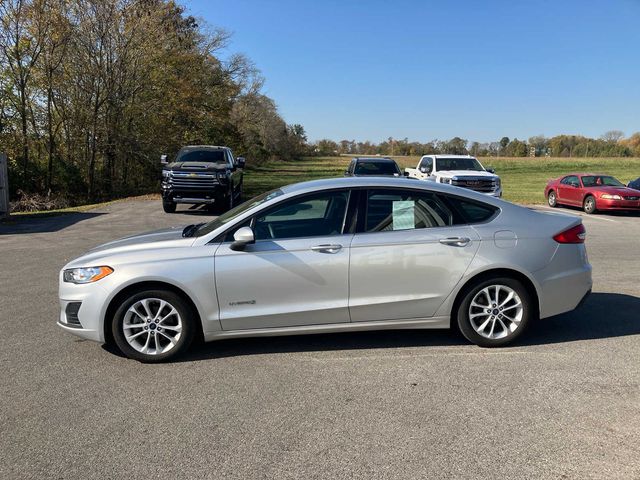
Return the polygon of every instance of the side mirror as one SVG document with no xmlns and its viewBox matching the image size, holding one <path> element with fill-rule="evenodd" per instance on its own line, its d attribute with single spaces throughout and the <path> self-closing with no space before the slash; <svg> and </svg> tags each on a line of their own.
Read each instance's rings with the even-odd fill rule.
<svg viewBox="0 0 640 480">
<path fill-rule="evenodd" d="M 489 167 L 487 168 L 486 169 L 486 170 L 488 173 L 495 174 L 495 169 L 493 167 Z"/>
<path fill-rule="evenodd" d="M 410 175 L 410 173 L 406 171 L 403 172 L 404 177 L 409 177 Z"/>
<path fill-rule="evenodd" d="M 236 164 L 238 168 L 244 168 L 246 163 L 246 161 L 244 157 L 237 157 L 236 160 Z"/>
<path fill-rule="evenodd" d="M 167 164 L 168 162 L 167 158 L 169 157 L 165 154 L 163 154 L 160 156 L 160 160 L 161 164 Z"/>
<path fill-rule="evenodd" d="M 243 251 L 247 245 L 255 243 L 255 239 L 253 230 L 249 227 L 242 227 L 234 233 L 234 242 L 230 245 L 231 250 L 238 251 Z"/>
<path fill-rule="evenodd" d="M 349 176 L 349 170 L 347 169 L 346 171 L 345 169 L 344 176 Z"/>
</svg>

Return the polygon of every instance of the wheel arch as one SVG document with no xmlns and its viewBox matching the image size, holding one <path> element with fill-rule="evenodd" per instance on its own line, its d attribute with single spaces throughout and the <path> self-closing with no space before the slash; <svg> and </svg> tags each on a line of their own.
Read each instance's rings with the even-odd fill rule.
<svg viewBox="0 0 640 480">
<path fill-rule="evenodd" d="M 155 280 L 148 280 L 127 285 L 115 294 L 110 301 L 105 311 L 102 324 L 104 338 L 106 344 L 113 344 L 114 342 L 111 325 L 115 314 L 121 302 L 127 297 L 141 291 L 154 289 L 159 290 L 168 290 L 178 295 L 186 301 L 196 316 L 196 338 L 200 339 L 204 338 L 202 321 L 200 313 L 196 305 L 189 295 L 182 289 L 177 286 L 167 282 Z"/>
<path fill-rule="evenodd" d="M 532 298 L 534 307 L 534 319 L 539 318 L 540 311 L 540 307 L 538 291 L 533 281 L 525 274 L 516 270 L 508 268 L 494 268 L 477 273 L 466 281 L 458 291 L 452 305 L 451 312 L 451 326 L 457 325 L 453 319 L 457 317 L 458 308 L 467 292 L 477 284 L 490 278 L 505 277 L 514 279 L 520 281 L 525 287 Z"/>
</svg>

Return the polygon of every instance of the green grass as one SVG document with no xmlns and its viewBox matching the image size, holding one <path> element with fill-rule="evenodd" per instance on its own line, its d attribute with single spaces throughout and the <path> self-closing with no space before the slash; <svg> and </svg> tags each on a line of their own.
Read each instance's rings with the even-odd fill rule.
<svg viewBox="0 0 640 480">
<path fill-rule="evenodd" d="M 526 204 L 544 204 L 544 188 L 548 180 L 572 172 L 583 172 L 606 173 L 614 176 L 625 183 L 640 176 L 640 158 L 496 158 L 479 158 L 484 166 L 496 168 L 496 174 L 501 175 L 505 199 L 514 202 Z M 245 179 L 245 197 L 249 197 L 288 184 L 315 179 L 342 176 L 350 160 L 350 157 L 311 157 L 296 161 L 273 161 L 248 169 Z M 416 166 L 419 157 L 394 157 L 401 168 Z"/>
</svg>

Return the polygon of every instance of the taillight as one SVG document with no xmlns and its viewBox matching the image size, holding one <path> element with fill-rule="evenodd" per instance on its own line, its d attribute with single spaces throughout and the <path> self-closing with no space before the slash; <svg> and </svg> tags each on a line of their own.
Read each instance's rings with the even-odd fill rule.
<svg viewBox="0 0 640 480">
<path fill-rule="evenodd" d="M 586 230 L 583 224 L 580 224 L 576 226 L 564 231 L 557 234 L 553 238 L 556 242 L 564 244 L 579 244 L 584 243 L 586 236 Z"/>
</svg>

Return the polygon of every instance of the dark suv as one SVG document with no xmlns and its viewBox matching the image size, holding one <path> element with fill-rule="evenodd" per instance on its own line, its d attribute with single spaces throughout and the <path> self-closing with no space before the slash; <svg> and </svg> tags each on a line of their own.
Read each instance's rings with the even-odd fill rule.
<svg viewBox="0 0 640 480">
<path fill-rule="evenodd" d="M 205 204 L 212 207 L 219 213 L 229 210 L 241 201 L 243 181 L 243 170 L 246 161 L 242 157 L 234 158 L 230 148 L 219 146 L 184 146 L 178 153 L 174 161 L 168 164 L 167 155 L 161 155 L 162 171 L 162 198 L 164 211 L 168 213 L 175 212 L 177 203 L 194 204 Z"/>
<path fill-rule="evenodd" d="M 355 157 L 351 161 L 345 173 L 345 176 L 382 176 L 401 177 L 403 174 L 395 160 L 387 157 L 378 157 L 372 158 Z"/>
</svg>

